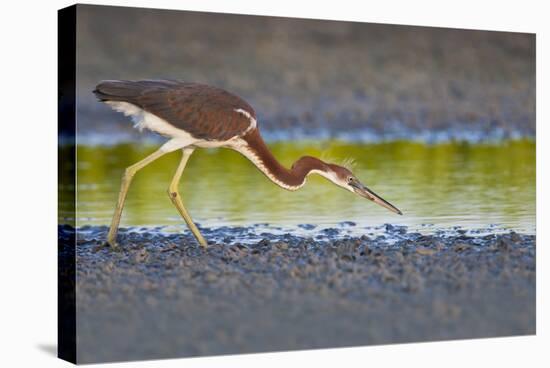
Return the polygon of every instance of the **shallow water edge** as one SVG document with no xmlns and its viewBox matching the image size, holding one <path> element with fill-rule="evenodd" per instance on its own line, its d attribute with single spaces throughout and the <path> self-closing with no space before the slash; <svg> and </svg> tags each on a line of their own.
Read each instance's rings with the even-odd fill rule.
<svg viewBox="0 0 550 368">
<path fill-rule="evenodd" d="M 297 192 L 287 192 L 266 179 L 252 164 L 238 153 L 225 149 L 196 151 L 191 158 L 181 180 L 180 192 L 193 219 L 207 227 L 232 226 L 249 226 L 255 223 L 267 223 L 279 227 L 300 225 L 306 221 L 319 227 L 335 227 L 341 220 L 357 223 L 356 228 L 378 226 L 388 223 L 425 231 L 430 223 L 432 229 L 443 229 L 458 226 L 471 229 L 479 229 L 494 224 L 524 233 L 534 233 L 535 216 L 536 144 L 529 141 L 511 141 L 496 145 L 475 145 L 456 143 L 429 145 L 407 142 L 372 144 L 355 144 L 337 141 L 271 143 L 270 148 L 283 165 L 289 167 L 301 155 L 311 155 L 336 163 L 352 157 L 356 162 L 353 172 L 364 184 L 403 211 L 404 216 L 398 216 L 326 181 L 315 175 L 309 177 L 306 186 Z M 62 190 L 76 191 L 78 211 L 75 215 L 74 203 L 60 203 L 60 219 L 76 216 L 77 226 L 110 224 L 120 185 L 120 181 L 125 168 L 151 153 L 157 147 L 129 144 L 110 147 L 77 146 L 77 188 L 72 181 L 61 183 Z M 180 157 L 177 151 L 161 158 L 135 175 L 128 195 L 122 221 L 123 226 L 145 226 L 168 225 L 177 229 L 183 223 L 165 193 Z"/>
</svg>

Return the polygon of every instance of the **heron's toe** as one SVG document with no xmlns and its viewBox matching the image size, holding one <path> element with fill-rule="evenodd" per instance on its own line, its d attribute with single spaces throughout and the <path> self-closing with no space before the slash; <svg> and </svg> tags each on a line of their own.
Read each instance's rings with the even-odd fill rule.
<svg viewBox="0 0 550 368">
<path fill-rule="evenodd" d="M 118 243 L 116 241 L 110 240 L 106 240 L 102 245 L 102 247 L 108 248 L 113 251 L 117 251 L 118 252 L 122 250 Z"/>
</svg>

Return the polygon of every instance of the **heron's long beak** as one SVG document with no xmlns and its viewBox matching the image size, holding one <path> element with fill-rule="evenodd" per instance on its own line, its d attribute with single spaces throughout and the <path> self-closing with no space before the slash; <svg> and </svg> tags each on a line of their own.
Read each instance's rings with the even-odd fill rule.
<svg viewBox="0 0 550 368">
<path fill-rule="evenodd" d="M 386 208 L 391 211 L 397 214 L 402 215 L 401 211 L 390 203 L 381 197 L 359 182 L 355 181 L 349 184 L 354 188 L 355 193 L 374 202 L 381 206 Z"/>
</svg>

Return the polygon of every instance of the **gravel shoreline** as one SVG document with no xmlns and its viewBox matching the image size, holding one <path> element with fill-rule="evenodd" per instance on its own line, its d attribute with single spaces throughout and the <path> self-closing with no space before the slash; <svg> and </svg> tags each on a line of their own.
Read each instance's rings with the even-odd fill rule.
<svg viewBox="0 0 550 368">
<path fill-rule="evenodd" d="M 219 229 L 229 241 L 212 244 L 205 250 L 200 248 L 188 234 L 167 234 L 154 230 L 122 229 L 120 236 L 121 251 L 116 252 L 101 246 L 107 227 L 86 227 L 86 231 L 77 231 L 76 261 L 78 362 L 83 363 L 140 359 L 149 359 L 395 343 L 535 334 L 535 266 L 536 236 L 514 233 L 474 236 L 470 234 L 422 235 L 388 225 L 385 236 L 370 237 L 366 236 L 321 241 L 289 234 L 267 236 L 251 245 L 238 243 L 239 233 L 232 233 L 231 228 Z M 71 255 L 74 246 L 69 241 L 73 227 L 60 226 L 60 262 Z M 205 229 L 215 234 L 217 229 Z"/>
</svg>

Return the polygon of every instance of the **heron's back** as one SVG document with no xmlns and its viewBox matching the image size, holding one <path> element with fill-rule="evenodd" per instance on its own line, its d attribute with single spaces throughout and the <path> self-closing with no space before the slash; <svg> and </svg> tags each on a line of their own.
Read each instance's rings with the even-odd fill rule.
<svg viewBox="0 0 550 368">
<path fill-rule="evenodd" d="M 129 104 L 128 109 L 137 109 L 126 114 L 129 115 L 137 114 L 142 111 L 152 114 L 177 129 L 182 130 L 197 139 L 212 141 L 225 141 L 236 136 L 241 136 L 252 128 L 256 126 L 256 115 L 251 106 L 241 98 L 220 88 L 202 84 L 168 80 L 145 80 L 137 81 L 115 80 L 107 80 L 99 83 L 93 92 L 99 100 L 112 103 L 117 102 Z"/>
</svg>

